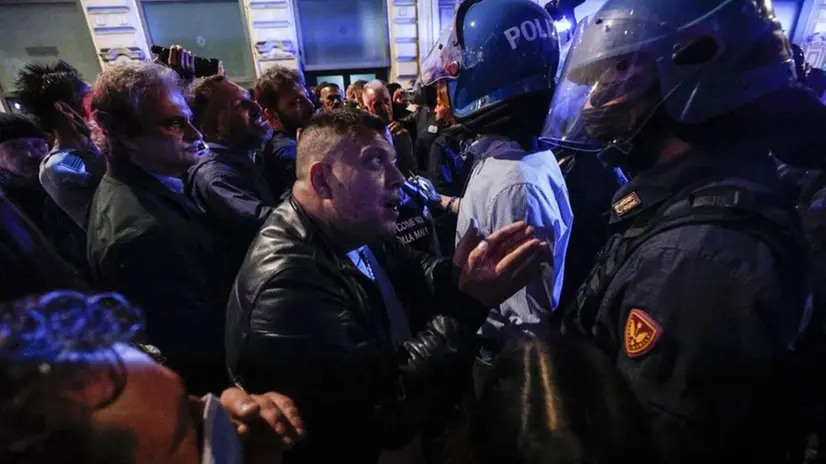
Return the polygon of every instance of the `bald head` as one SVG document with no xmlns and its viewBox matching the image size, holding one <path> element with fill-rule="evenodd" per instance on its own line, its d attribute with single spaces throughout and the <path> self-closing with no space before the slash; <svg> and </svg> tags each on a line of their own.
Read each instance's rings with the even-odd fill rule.
<svg viewBox="0 0 826 464">
<path fill-rule="evenodd" d="M 390 99 L 389 91 L 382 81 L 378 80 L 373 80 L 364 85 L 364 89 L 363 96 L 364 104 L 368 105 L 372 102 L 378 98 L 384 98 L 389 101 Z"/>
<path fill-rule="evenodd" d="M 375 80 L 365 84 L 363 98 L 364 106 L 366 110 L 380 118 L 385 124 L 389 124 L 393 120 L 392 103 L 388 89 L 380 80 Z"/>
<path fill-rule="evenodd" d="M 297 177 L 299 181 L 306 180 L 313 163 L 326 160 L 333 156 L 340 155 L 340 151 L 332 149 L 344 141 L 357 139 L 376 134 L 387 135 L 387 127 L 379 118 L 360 110 L 333 110 L 333 111 L 316 115 L 305 128 L 301 130 L 297 146 Z"/>
</svg>

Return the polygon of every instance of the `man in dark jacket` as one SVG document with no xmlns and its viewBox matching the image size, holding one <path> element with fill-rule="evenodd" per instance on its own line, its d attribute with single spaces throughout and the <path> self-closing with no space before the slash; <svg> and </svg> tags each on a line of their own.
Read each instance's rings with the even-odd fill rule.
<svg viewBox="0 0 826 464">
<path fill-rule="evenodd" d="M 187 192 L 201 210 L 205 212 L 215 233 L 226 242 L 234 270 L 239 266 L 249 245 L 263 222 L 277 203 L 265 178 L 256 152 L 273 133 L 259 105 L 251 99 L 247 91 L 222 76 L 213 76 L 198 84 L 194 90 L 194 97 L 191 103 L 195 125 L 204 136 L 211 153 L 199 158 L 196 164 L 188 171 Z"/>
<path fill-rule="evenodd" d="M 144 308 L 147 321 L 147 342 L 158 347 L 168 359 L 169 366 L 180 374 L 194 392 L 218 391 L 227 385 L 221 346 L 225 303 L 231 279 L 227 275 L 217 244 L 204 225 L 201 213 L 185 196 L 182 175 L 195 163 L 202 136 L 190 122 L 191 114 L 174 72 L 160 65 L 144 63 L 130 63 L 108 69 L 100 75 L 93 90 L 92 103 L 98 123 L 106 133 L 108 146 L 107 170 L 93 199 L 88 227 L 88 257 L 97 284 L 104 288 L 120 291 Z"/>
<path fill-rule="evenodd" d="M 381 450 L 401 446 L 419 432 L 430 401 L 448 384 L 464 381 L 455 377 L 462 362 L 470 363 L 475 352 L 474 334 L 486 316 L 488 305 L 499 303 L 537 274 L 547 245 L 533 238 L 533 232 L 523 223 L 514 224 L 483 239 L 473 228 L 451 263 L 406 250 L 392 237 L 396 227 L 399 189 L 405 179 L 397 169 L 390 136 L 382 121 L 361 111 L 342 110 L 319 115 L 303 130 L 299 146 L 298 175 L 292 198 L 275 209 L 252 244 L 235 283 L 228 306 L 226 341 L 229 368 L 234 381 L 253 392 L 275 388 L 294 399 L 305 420 L 309 441 L 295 449 L 286 462 L 346 462 L 375 463 Z"/>
<path fill-rule="evenodd" d="M 313 115 L 314 107 L 308 96 L 303 77 L 297 71 L 277 65 L 268 69 L 256 82 L 254 89 L 254 97 L 263 109 L 266 118 L 272 126 L 274 134 L 261 154 L 266 176 L 275 197 L 281 199 L 288 195 L 296 178 L 295 168 L 296 158 L 296 140 L 298 130 L 304 126 Z"/>
</svg>

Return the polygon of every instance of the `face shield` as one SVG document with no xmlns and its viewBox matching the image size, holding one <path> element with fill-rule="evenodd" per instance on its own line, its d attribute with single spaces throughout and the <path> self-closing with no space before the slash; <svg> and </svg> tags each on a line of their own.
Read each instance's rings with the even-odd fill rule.
<svg viewBox="0 0 826 464">
<path fill-rule="evenodd" d="M 627 152 L 637 134 L 660 113 L 681 124 L 697 125 L 731 112 L 772 92 L 789 86 L 790 64 L 785 52 L 786 40 L 767 1 L 742 2 L 735 0 L 698 0 L 688 5 L 681 2 L 652 3 L 639 0 L 610 0 L 590 21 L 576 31 L 543 132 L 543 139 L 554 146 L 587 151 L 599 151 L 607 145 L 625 147 L 620 151 Z"/>
<path fill-rule="evenodd" d="M 422 69 L 420 77 L 420 82 L 421 86 L 429 86 L 437 82 L 449 79 L 453 80 L 458 77 L 462 62 L 464 53 L 456 35 L 456 26 L 455 23 L 443 30 L 440 38 L 422 62 Z"/>
<path fill-rule="evenodd" d="M 482 49 L 474 50 L 465 49 L 461 44 L 458 36 L 461 26 L 457 21 L 463 21 L 469 8 L 481 0 L 461 0 L 457 6 L 451 24 L 443 30 L 437 42 L 422 62 L 422 70 L 420 76 L 421 86 L 429 86 L 440 81 L 457 79 L 462 71 L 471 69 L 483 60 Z"/>
<path fill-rule="evenodd" d="M 594 50 L 587 41 L 588 25 L 583 24 L 577 31 L 571 42 L 571 49 L 559 78 L 557 86 L 543 130 L 542 140 L 556 147 L 585 152 L 599 152 L 608 144 L 618 140 L 629 141 L 644 125 L 662 101 L 656 61 L 650 54 L 630 48 L 624 53 L 610 54 Z"/>
</svg>

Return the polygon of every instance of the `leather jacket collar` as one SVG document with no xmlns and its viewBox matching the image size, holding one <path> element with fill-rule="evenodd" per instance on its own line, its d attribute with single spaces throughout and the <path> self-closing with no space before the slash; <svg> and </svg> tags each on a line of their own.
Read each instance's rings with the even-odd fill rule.
<svg viewBox="0 0 826 464">
<path fill-rule="evenodd" d="M 338 246 L 333 238 L 334 231 L 322 224 L 314 218 L 296 201 L 294 197 L 290 196 L 287 201 L 283 202 L 276 210 L 282 210 L 282 220 L 298 234 L 298 239 L 306 242 L 319 250 L 335 264 L 339 270 L 360 275 L 358 270 L 346 254 L 351 250 Z"/>
</svg>

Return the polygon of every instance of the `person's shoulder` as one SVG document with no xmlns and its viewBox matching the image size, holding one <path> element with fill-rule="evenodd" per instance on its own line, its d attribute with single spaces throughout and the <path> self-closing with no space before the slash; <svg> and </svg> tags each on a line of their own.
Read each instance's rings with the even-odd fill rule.
<svg viewBox="0 0 826 464">
<path fill-rule="evenodd" d="M 66 180 L 70 180 L 75 179 L 80 182 L 86 179 L 87 175 L 86 164 L 82 156 L 72 150 L 53 150 L 42 159 L 39 175 L 42 183 L 57 179 Z"/>
<path fill-rule="evenodd" d="M 218 155 L 215 153 L 209 153 L 198 158 L 196 162 L 188 171 L 188 177 L 190 181 L 197 184 L 208 183 L 219 178 L 234 177 L 239 174 L 239 170 L 233 163 L 229 162 L 226 157 Z"/>
<path fill-rule="evenodd" d="M 550 178 L 554 180 L 560 181 L 564 179 L 558 160 L 553 152 L 549 150 L 544 150 L 527 154 L 518 163 L 517 168 L 526 176 L 533 176 L 538 180 L 546 180 Z"/>
<path fill-rule="evenodd" d="M 265 153 L 279 156 L 288 155 L 295 152 L 297 148 L 297 141 L 293 138 L 286 134 L 281 132 L 276 132 L 267 144 L 265 148 Z"/>
<path fill-rule="evenodd" d="M 707 223 L 684 225 L 668 230 L 656 235 L 645 242 L 638 250 L 641 263 L 657 262 L 664 267 L 679 267 L 685 271 L 696 273 L 699 280 L 706 275 L 705 266 L 718 268 L 731 278 L 743 282 L 762 278 L 774 279 L 777 263 L 774 255 L 775 251 L 766 243 L 745 229 L 717 224 Z M 680 266 L 681 263 L 694 263 L 689 266 Z"/>
<path fill-rule="evenodd" d="M 519 188 L 531 189 L 533 187 L 543 191 L 557 185 L 564 185 L 564 178 L 553 154 L 549 151 L 527 154 L 521 157 L 492 157 L 486 161 L 486 170 L 494 180 L 494 185 L 501 190 Z"/>
<path fill-rule="evenodd" d="M 249 248 L 245 259 L 238 276 L 238 282 L 248 280 L 256 286 L 279 276 L 283 277 L 289 275 L 289 269 L 299 269 L 312 275 L 317 268 L 318 257 L 321 253 L 313 243 L 312 237 L 313 233 L 307 230 L 289 200 L 279 205 L 265 221 Z"/>
<path fill-rule="evenodd" d="M 88 232 L 91 236 L 98 227 L 104 227 L 112 232 L 123 229 L 145 230 L 158 221 L 153 215 L 148 212 L 145 196 L 129 185 L 121 180 L 107 174 L 102 179 L 93 197 L 90 209 Z"/>
</svg>

